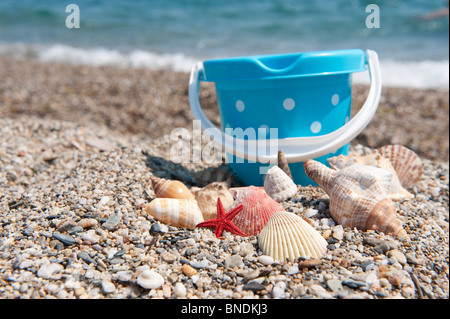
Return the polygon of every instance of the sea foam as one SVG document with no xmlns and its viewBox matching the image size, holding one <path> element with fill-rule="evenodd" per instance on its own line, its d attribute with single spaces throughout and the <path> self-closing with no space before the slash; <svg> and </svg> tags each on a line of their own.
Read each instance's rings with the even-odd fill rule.
<svg viewBox="0 0 450 319">
<path fill-rule="evenodd" d="M 4 55 L 20 57 L 33 57 L 43 61 L 51 61 L 98 66 L 109 65 L 124 67 L 158 69 L 166 69 L 179 72 L 189 72 L 195 62 L 208 58 L 190 56 L 183 53 L 160 53 L 139 49 L 125 51 L 103 48 L 81 48 L 60 44 L 48 45 L 0 44 L 0 55 Z M 449 60 L 435 61 L 431 60 L 417 61 L 403 61 L 387 59 L 382 59 L 380 63 L 382 78 L 382 85 L 388 87 L 435 88 L 449 89 Z M 353 83 L 369 84 L 369 76 L 367 72 L 353 74 Z"/>
</svg>

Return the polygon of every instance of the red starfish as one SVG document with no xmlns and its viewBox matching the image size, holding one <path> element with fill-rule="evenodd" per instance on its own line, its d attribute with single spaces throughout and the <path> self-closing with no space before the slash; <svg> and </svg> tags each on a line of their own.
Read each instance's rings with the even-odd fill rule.
<svg viewBox="0 0 450 319">
<path fill-rule="evenodd" d="M 246 237 L 247 235 L 242 232 L 235 224 L 230 221 L 243 209 L 243 204 L 226 213 L 220 198 L 219 196 L 217 203 L 217 208 L 218 218 L 209 220 L 200 223 L 195 227 L 202 227 L 215 228 L 215 234 L 218 239 L 224 230 L 226 230 L 239 236 Z"/>
</svg>

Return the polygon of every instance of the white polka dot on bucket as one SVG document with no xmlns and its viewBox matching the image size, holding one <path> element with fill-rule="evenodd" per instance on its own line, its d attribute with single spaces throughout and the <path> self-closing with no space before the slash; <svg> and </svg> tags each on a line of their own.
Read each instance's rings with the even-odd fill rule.
<svg viewBox="0 0 450 319">
<path fill-rule="evenodd" d="M 316 121 L 312 123 L 310 128 L 313 133 L 319 133 L 321 130 L 321 123 L 317 121 Z"/>
<path fill-rule="evenodd" d="M 240 112 L 244 111 L 245 107 L 245 105 L 243 101 L 242 100 L 238 100 L 235 105 L 237 110 Z"/>
<path fill-rule="evenodd" d="M 332 97 L 331 102 L 333 103 L 331 104 L 335 106 L 339 103 L 339 99 L 340 99 L 338 94 L 334 94 Z"/>
<path fill-rule="evenodd" d="M 288 98 L 283 101 L 283 106 L 287 111 L 292 110 L 295 106 L 295 102 L 292 98 Z"/>
</svg>

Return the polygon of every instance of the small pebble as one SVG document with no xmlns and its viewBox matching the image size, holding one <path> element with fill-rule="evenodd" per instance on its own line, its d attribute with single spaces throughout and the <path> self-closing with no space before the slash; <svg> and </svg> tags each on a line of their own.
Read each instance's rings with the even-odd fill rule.
<svg viewBox="0 0 450 319">
<path fill-rule="evenodd" d="M 71 246 L 69 245 L 74 245 L 76 242 L 75 238 L 71 237 L 73 236 L 62 234 L 57 232 L 53 232 L 53 238 L 57 239 L 65 245 Z"/>
<path fill-rule="evenodd" d="M 262 255 L 258 257 L 258 262 L 259 262 L 264 265 L 270 265 L 274 263 L 274 261 L 273 257 L 265 255 Z"/>
<path fill-rule="evenodd" d="M 146 289 L 153 289 L 161 287 L 164 283 L 164 278 L 158 273 L 152 270 L 144 270 L 137 278 L 137 279 L 136 283 L 140 286 Z"/>
<path fill-rule="evenodd" d="M 61 264 L 55 263 L 49 263 L 51 264 L 42 265 L 39 269 L 37 273 L 37 276 L 41 278 L 48 279 L 52 278 L 52 276 L 63 271 L 65 269 L 64 268 Z"/>
<path fill-rule="evenodd" d="M 102 224 L 102 228 L 103 227 L 108 230 L 113 230 L 118 226 L 121 221 L 121 220 L 120 216 L 116 215 L 114 215 L 110 217 Z"/>
<path fill-rule="evenodd" d="M 179 282 L 177 283 L 176 283 L 174 288 L 173 293 L 177 298 L 184 298 L 186 296 L 186 292 L 187 292 L 186 288 L 183 283 Z"/>
<path fill-rule="evenodd" d="M 197 272 L 197 270 L 188 264 L 184 264 L 181 268 L 181 270 L 186 276 L 190 277 L 196 274 Z"/>
</svg>

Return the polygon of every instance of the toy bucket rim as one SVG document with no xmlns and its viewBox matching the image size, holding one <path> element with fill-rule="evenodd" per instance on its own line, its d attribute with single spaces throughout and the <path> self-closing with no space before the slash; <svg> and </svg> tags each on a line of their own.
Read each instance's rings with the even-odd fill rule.
<svg viewBox="0 0 450 319">
<path fill-rule="evenodd" d="M 231 81 L 254 80 L 296 78 L 318 76 L 340 74 L 349 74 L 359 72 L 363 72 L 367 70 L 364 51 L 360 49 L 345 49 L 341 50 L 313 51 L 281 54 L 272 54 L 241 56 L 217 59 L 208 59 L 203 62 L 204 70 L 204 75 L 201 81 L 210 82 Z M 289 64 L 282 67 L 271 67 L 268 62 L 264 62 L 265 60 L 288 59 Z M 310 70 L 308 65 L 313 65 L 313 68 L 319 68 L 319 70 Z M 325 68 L 334 70 L 332 71 L 324 71 Z M 242 75 L 245 73 L 250 73 L 250 75 Z"/>
</svg>

